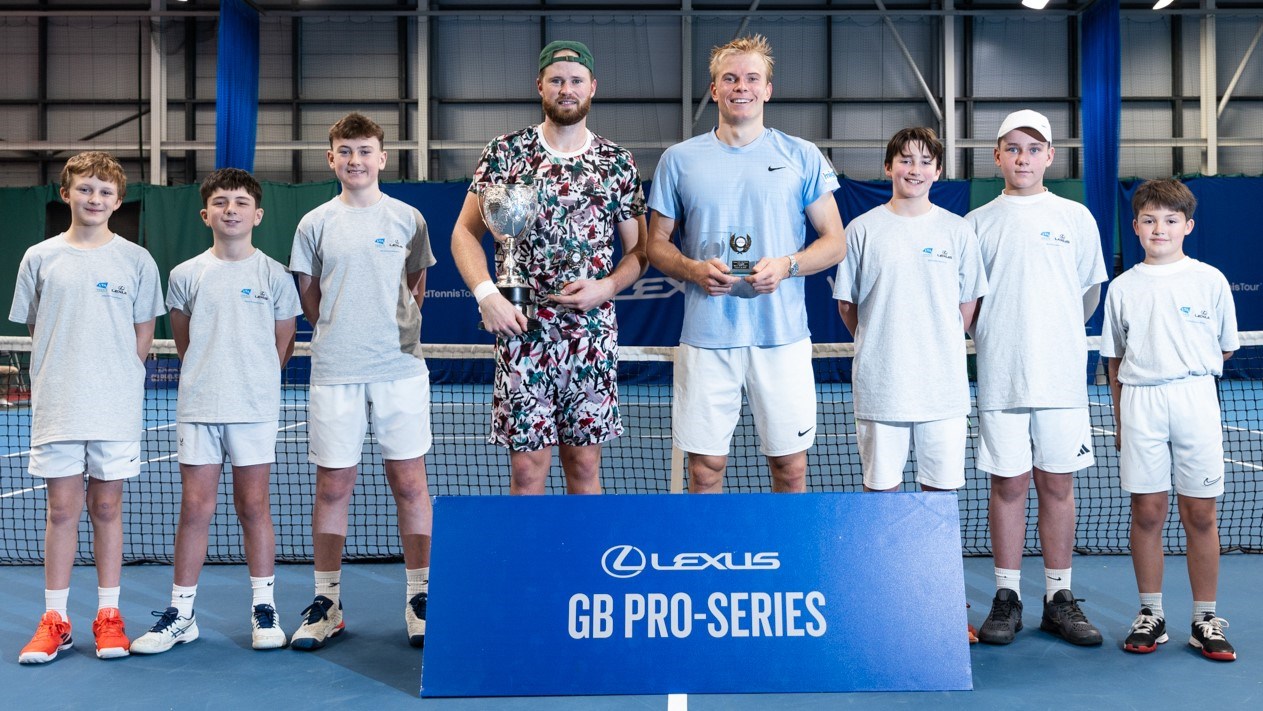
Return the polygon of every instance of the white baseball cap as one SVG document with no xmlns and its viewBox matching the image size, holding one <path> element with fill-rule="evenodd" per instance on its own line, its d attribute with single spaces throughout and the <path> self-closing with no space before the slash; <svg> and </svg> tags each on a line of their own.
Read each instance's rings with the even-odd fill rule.
<svg viewBox="0 0 1263 711">
<path fill-rule="evenodd" d="M 1027 128 L 1034 130 L 1048 143 L 1053 143 L 1049 119 L 1043 115 L 1033 110 L 1023 109 L 1009 114 L 1002 122 L 997 135 L 997 140 L 1002 138 L 1010 132 L 1016 129 Z"/>
</svg>

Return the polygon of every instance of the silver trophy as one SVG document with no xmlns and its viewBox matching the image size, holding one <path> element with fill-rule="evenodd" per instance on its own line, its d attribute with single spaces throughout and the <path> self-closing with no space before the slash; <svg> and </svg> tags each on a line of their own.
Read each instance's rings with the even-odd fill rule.
<svg viewBox="0 0 1263 711">
<path fill-rule="evenodd" d="M 536 291 L 520 275 L 515 254 L 515 244 L 533 225 L 541 209 L 538 191 L 534 186 L 525 184 L 492 184 L 484 187 L 479 194 L 480 209 L 484 222 L 496 241 L 502 243 L 505 256 L 500 268 L 496 285 L 501 294 L 520 312 L 527 318 L 527 331 L 536 330 L 542 325 L 536 318 Z"/>
</svg>

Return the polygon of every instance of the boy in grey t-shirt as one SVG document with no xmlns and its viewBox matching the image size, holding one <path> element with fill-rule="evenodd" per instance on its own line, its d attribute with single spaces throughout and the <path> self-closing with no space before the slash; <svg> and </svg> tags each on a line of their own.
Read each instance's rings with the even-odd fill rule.
<svg viewBox="0 0 1263 711">
<path fill-rule="evenodd" d="M 27 325 L 32 335 L 32 424 L 29 472 L 45 481 L 48 508 L 45 535 L 45 610 L 32 640 L 19 654 L 20 663 L 46 663 L 73 644 L 66 610 L 72 569 L 78 545 L 78 529 L 86 494 L 98 580 L 98 613 L 93 626 L 98 658 L 127 657 L 130 646 L 118 607 L 123 539 L 121 512 L 124 479 L 139 475 L 145 371 L 143 363 L 152 342 L 155 317 L 163 312 L 158 269 L 148 251 L 110 232 L 108 218 L 120 207 L 126 188 L 126 174 L 111 155 L 89 151 L 70 158 L 60 176 L 60 197 L 70 206 L 71 225 L 65 232 L 29 248 L 21 261 L 9 320 Z"/>
<path fill-rule="evenodd" d="M 382 451 L 386 477 L 396 501 L 407 581 L 405 616 L 410 644 L 420 647 L 424 642 L 432 511 L 423 457 L 431 445 L 428 373 L 419 341 L 425 270 L 434 264 L 425 221 L 416 209 L 381 192 L 377 175 L 386 163 L 381 126 L 354 112 L 331 126 L 328 162 L 341 184 L 341 195 L 306 214 L 295 233 L 290 268 L 298 277 L 303 313 L 313 325 L 311 393 L 309 407 L 309 460 L 317 466 L 312 528 L 315 554 L 315 596 L 290 644 L 296 650 L 315 650 L 344 629 L 340 596 L 340 574 L 349 507 L 367 427 L 366 408 L 371 402 L 375 437 Z"/>
<path fill-rule="evenodd" d="M 224 454 L 231 458 L 234 505 L 241 524 L 252 592 L 251 618 L 252 646 L 256 649 L 283 648 L 287 640 L 277 621 L 274 598 L 274 538 L 269 499 L 269 476 L 275 453 L 280 403 L 280 371 L 292 351 L 299 304 L 293 280 L 283 266 L 252 245 L 252 230 L 263 218 L 261 185 L 246 171 L 229 168 L 213 172 L 201 185 L 202 219 L 213 232 L 212 248 L 174 268 L 169 277 L 167 302 L 177 349 L 182 361 L 177 412 L 178 452 L 182 484 L 181 508 L 175 546 L 174 581 L 170 603 L 150 630 L 132 643 L 132 652 L 154 654 L 197 639 L 199 633 L 194 611 L 198 578 L 205 559 L 210 520 L 214 514 Z"/>
<path fill-rule="evenodd" d="M 1007 116 L 999 128 L 994 156 L 1006 182 L 1003 194 L 966 216 L 978 236 L 991 292 L 981 300 L 973 334 L 977 350 L 979 441 L 976 467 L 990 475 L 989 521 L 997 591 L 978 637 L 984 643 L 1009 644 L 1022 628 L 1021 567 L 1026 530 L 1027 496 L 1033 479 L 1038 496 L 1038 526 L 1044 566 L 1045 590 L 1040 628 L 1079 646 L 1101 645 L 1103 636 L 1088 620 L 1070 588 L 1075 521 L 1073 473 L 1093 464 L 1086 377 L 1087 345 L 1084 324 L 1099 304 L 1100 284 L 1107 279 L 1098 230 L 1091 214 L 1083 205 L 1054 195 L 1045 188 L 1043 178 L 1055 155 L 1048 118 L 1034 111 L 1022 109 Z"/>
</svg>

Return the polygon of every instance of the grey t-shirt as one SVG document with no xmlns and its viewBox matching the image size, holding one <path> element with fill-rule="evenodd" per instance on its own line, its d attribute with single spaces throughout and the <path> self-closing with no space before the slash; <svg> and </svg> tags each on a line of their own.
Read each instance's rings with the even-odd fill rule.
<svg viewBox="0 0 1263 711">
<path fill-rule="evenodd" d="M 974 334 L 978 357 L 978 409 L 987 410 L 1018 408 L 1087 408 L 1087 349 L 1082 296 L 1090 286 L 1107 280 L 1098 229 L 1090 212 L 1082 205 L 1047 192 L 1032 196 L 1003 195 L 966 215 L 978 237 L 991 291 L 981 304 Z"/>
<path fill-rule="evenodd" d="M 85 250 L 72 247 L 61 234 L 28 248 L 20 265 L 9 320 L 35 326 L 31 362 L 32 396 L 32 445 L 71 440 L 138 441 L 142 435 L 145 368 L 136 353 L 135 324 L 146 322 L 164 313 L 157 265 L 148 251 L 116 235 L 102 247 Z"/>
<path fill-rule="evenodd" d="M 987 293 L 987 283 L 976 237 L 964 219 L 936 206 L 923 215 L 912 217 L 899 216 L 881 205 L 855 219 L 847 228 L 847 258 L 838 266 L 833 298 L 856 304 L 859 311 L 852 385 L 857 419 L 900 422 L 924 422 L 968 415 L 970 408 L 965 336 L 959 306 Z"/>
<path fill-rule="evenodd" d="M 253 255 L 241 261 L 222 261 L 208 251 L 173 268 L 168 281 L 167 307 L 189 315 L 189 343 L 181 368 L 177 414 L 178 422 L 217 423 L 271 422 L 279 419 L 280 397 L 280 364 L 275 343 L 276 321 L 291 319 L 300 312 L 298 296 L 291 276 L 282 265 L 257 249 Z"/>
<path fill-rule="evenodd" d="M 1119 382 L 1133 386 L 1153 386 L 1206 375 L 1221 376 L 1223 367 L 1223 353 L 1238 350 L 1239 343 L 1232 289 L 1226 278 L 1215 268 L 1191 258 L 1165 265 L 1137 264 L 1112 282 L 1107 299 L 1101 349 L 1101 356 L 1123 359 L 1119 371 Z"/>
<path fill-rule="evenodd" d="M 367 209 L 350 207 L 336 197 L 306 214 L 300 222 L 294 240 L 289 269 L 318 279 L 321 292 L 320 311 L 312 341 L 312 383 L 321 385 L 382 382 L 415 377 L 427 373 L 419 340 L 421 316 L 405 277 L 434 265 L 425 221 L 416 209 L 388 195 Z"/>
</svg>

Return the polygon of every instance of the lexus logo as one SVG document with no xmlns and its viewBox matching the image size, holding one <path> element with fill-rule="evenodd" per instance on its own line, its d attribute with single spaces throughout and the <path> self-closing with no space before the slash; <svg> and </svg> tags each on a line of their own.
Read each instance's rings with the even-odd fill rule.
<svg viewBox="0 0 1263 711">
<path fill-rule="evenodd" d="M 617 545 L 608 549 L 602 557 L 602 568 L 609 575 L 616 578 L 631 578 L 642 572 L 646 566 L 646 556 L 639 548 L 629 545 Z"/>
</svg>

